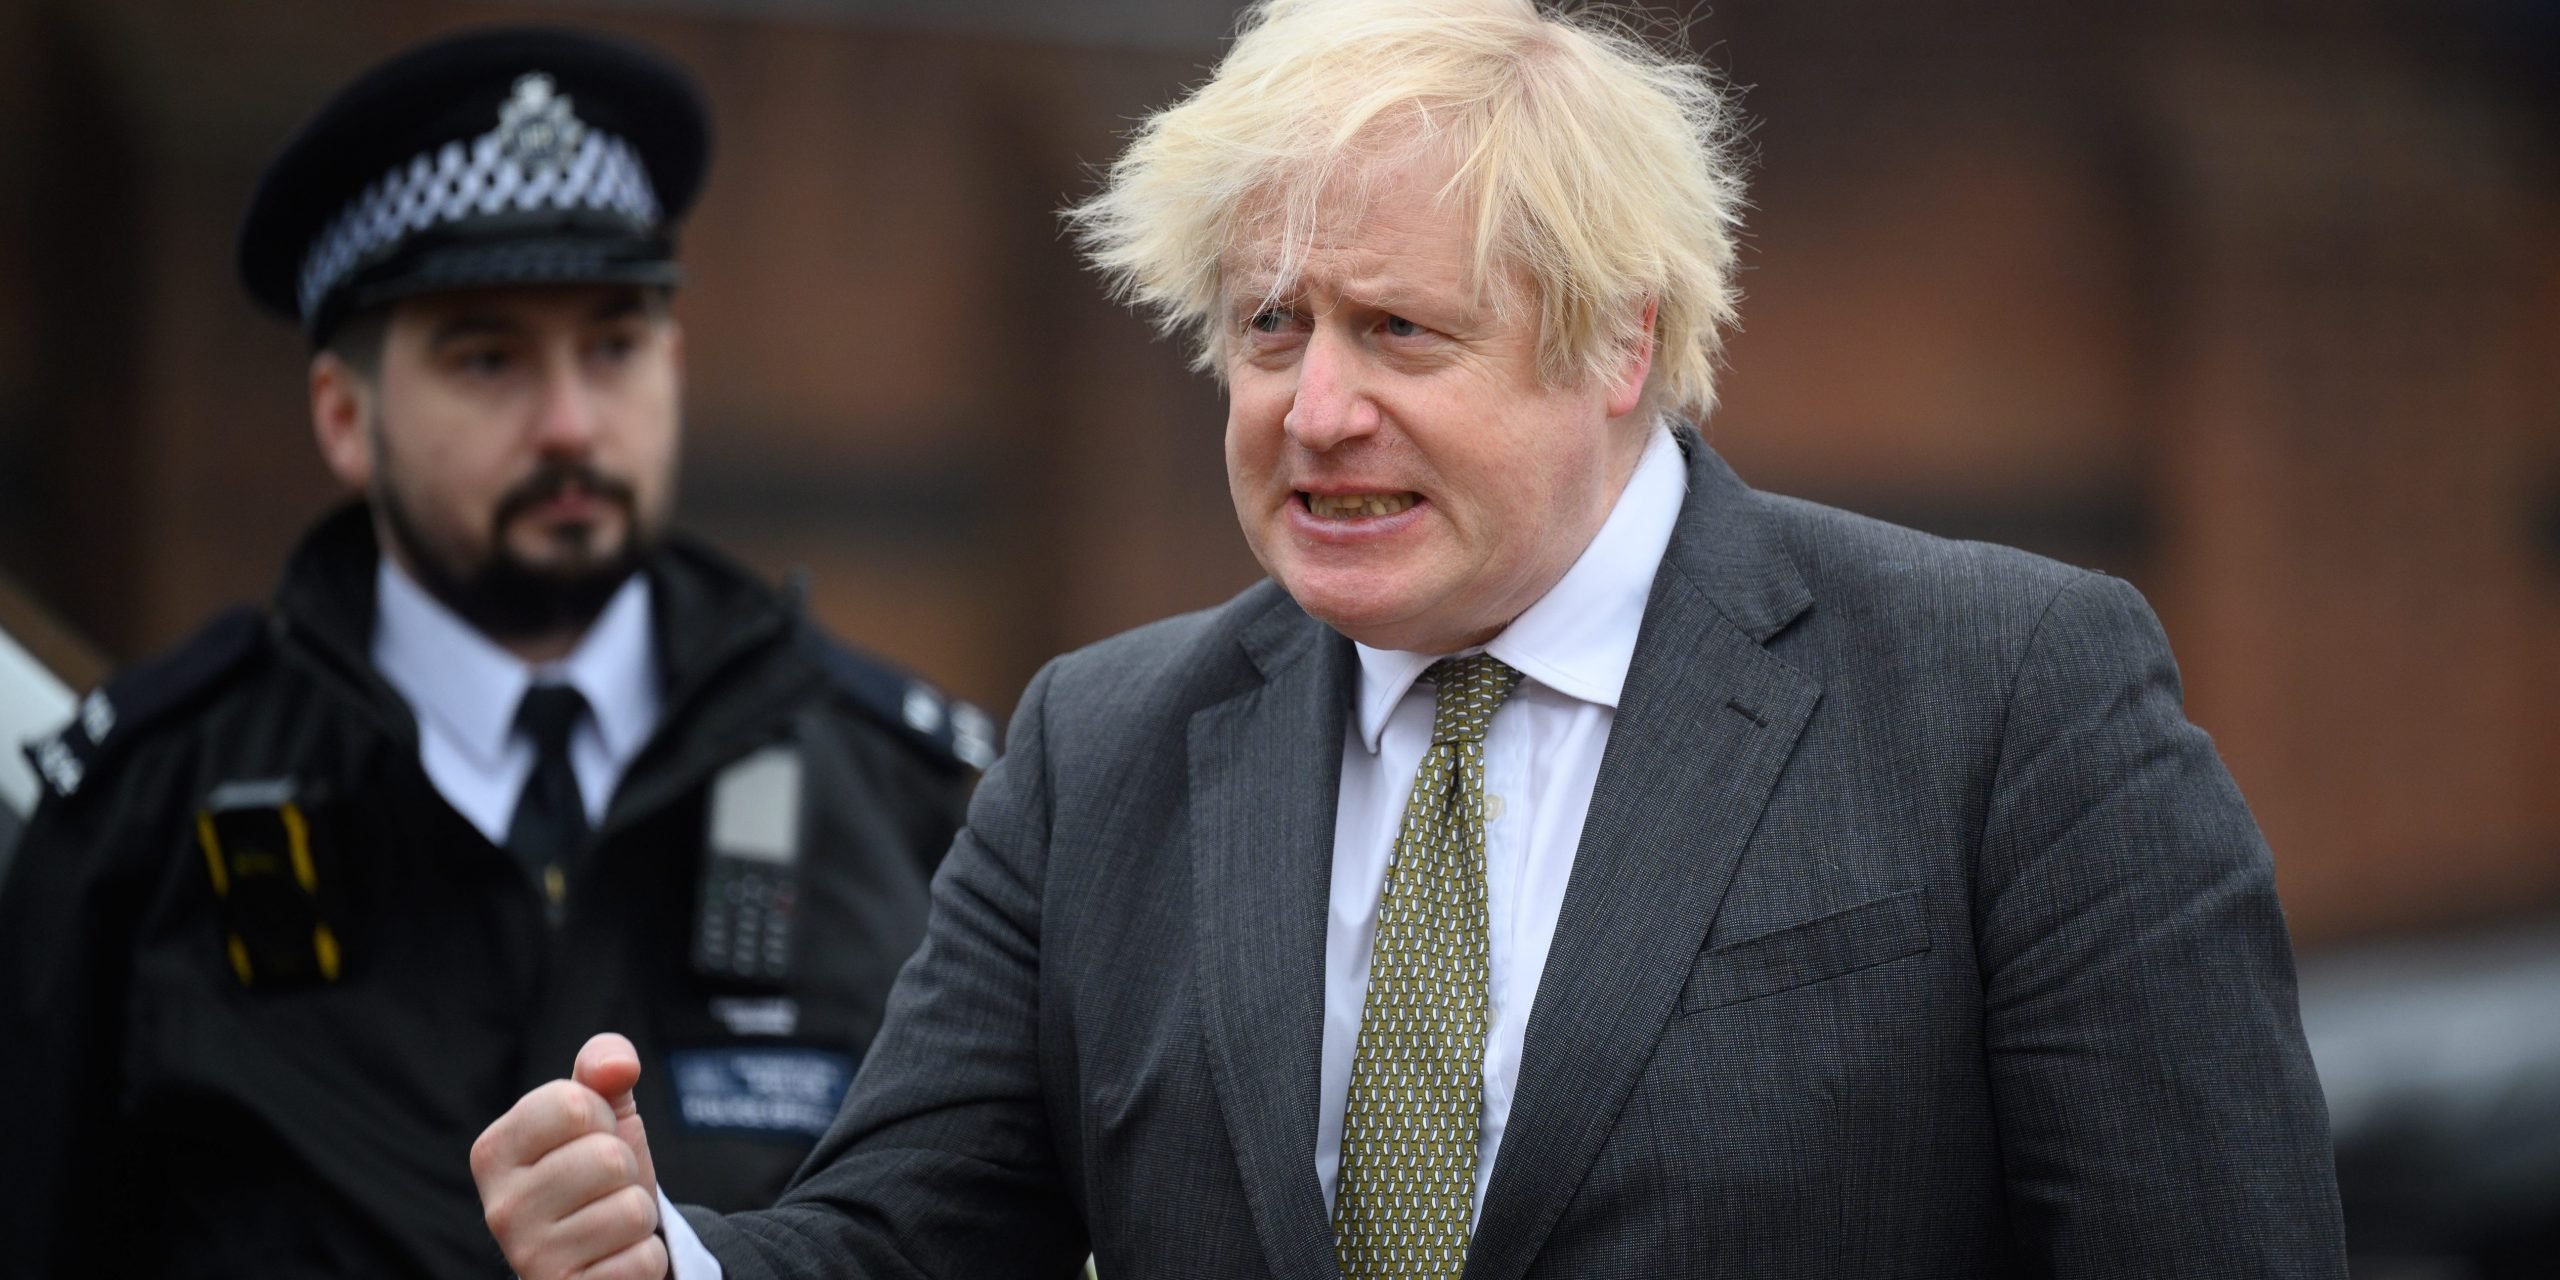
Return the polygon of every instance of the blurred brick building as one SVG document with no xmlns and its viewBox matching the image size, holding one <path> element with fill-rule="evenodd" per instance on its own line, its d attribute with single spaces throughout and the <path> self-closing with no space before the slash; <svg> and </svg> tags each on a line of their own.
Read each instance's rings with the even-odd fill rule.
<svg viewBox="0 0 2560 1280">
<path fill-rule="evenodd" d="M 1747 88 L 1757 169 L 1745 316 L 1711 437 L 1752 481 L 1944 532 L 2004 540 L 2129 576 L 2153 597 L 2182 656 L 2194 717 L 2215 733 L 2273 841 L 2298 934 L 2310 943 L 2560 906 L 2560 42 L 2560 8 L 2521 0 L 2098 4 L 1725 0 L 1687 19 L 1684 38 Z M 1045 656 L 1154 616 L 1215 602 L 1255 576 L 1226 505 L 1216 390 L 1082 274 L 1054 214 L 1113 152 L 1118 130 L 1204 72 L 1232 18 L 1227 0 L 644 0 L 538 5 L 425 0 L 17 0 L 0 11 L 0 566 L 113 656 L 148 652 L 224 601 L 265 592 L 293 534 L 332 499 L 304 425 L 298 336 L 251 311 L 229 275 L 232 226 L 263 157 L 335 84 L 406 41 L 471 21 L 534 18 L 594 23 L 662 44 L 698 71 L 720 116 L 719 160 L 685 245 L 693 280 L 679 301 L 692 355 L 685 518 L 771 573 L 806 567 L 817 610 L 841 631 L 1001 709 Z"/>
</svg>

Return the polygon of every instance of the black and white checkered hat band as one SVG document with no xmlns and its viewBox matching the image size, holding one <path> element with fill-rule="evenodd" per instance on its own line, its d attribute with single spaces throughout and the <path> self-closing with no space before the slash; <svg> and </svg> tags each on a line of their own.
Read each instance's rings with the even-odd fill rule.
<svg viewBox="0 0 2560 1280">
<path fill-rule="evenodd" d="M 620 214 L 648 227 L 659 222 L 660 207 L 637 152 L 620 137 L 587 127 L 572 157 L 557 165 L 525 166 L 506 150 L 496 129 L 468 142 L 456 139 L 393 170 L 347 206 L 317 239 L 303 261 L 297 296 L 303 316 L 310 317 L 324 298 L 376 254 L 430 228 L 471 218 L 503 213 L 583 208 Z"/>
</svg>

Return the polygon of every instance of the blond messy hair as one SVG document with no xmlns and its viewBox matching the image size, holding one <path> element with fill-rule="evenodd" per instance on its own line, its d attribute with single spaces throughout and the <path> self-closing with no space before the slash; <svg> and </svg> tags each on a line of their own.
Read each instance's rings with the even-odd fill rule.
<svg viewBox="0 0 2560 1280">
<path fill-rule="evenodd" d="M 1424 146 L 1457 161 L 1440 199 L 1456 198 L 1471 220 L 1477 288 L 1516 272 L 1538 312 L 1540 374 L 1552 386 L 1611 379 L 1644 334 L 1644 306 L 1653 303 L 1655 352 L 1643 402 L 1649 409 L 1703 416 L 1712 406 L 1723 328 L 1736 320 L 1736 240 L 1743 202 L 1731 107 L 1713 72 L 1654 49 L 1625 22 L 1597 11 L 1543 12 L 1530 0 L 1261 0 L 1208 82 L 1142 123 L 1099 194 L 1065 214 L 1116 297 L 1153 311 L 1165 332 L 1193 331 L 1197 366 L 1222 375 L 1237 328 L 1228 321 L 1224 272 L 1248 246 L 1275 250 L 1273 296 L 1284 292 L 1347 184 Z"/>
</svg>

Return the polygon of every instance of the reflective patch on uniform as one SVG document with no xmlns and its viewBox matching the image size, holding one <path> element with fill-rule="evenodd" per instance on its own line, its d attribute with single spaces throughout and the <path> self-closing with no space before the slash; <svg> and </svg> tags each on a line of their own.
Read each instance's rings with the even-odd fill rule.
<svg viewBox="0 0 2560 1280">
<path fill-rule="evenodd" d="M 969 702 L 954 702 L 951 712 L 953 753 L 973 768 L 984 770 L 993 764 L 998 755 L 997 729 L 993 720 L 987 713 Z"/>
<path fill-rule="evenodd" d="M 902 702 L 902 714 L 906 723 L 918 732 L 929 736 L 939 734 L 944 722 L 944 709 L 941 698 L 930 687 L 918 682 L 911 682 L 906 688 Z"/>
<path fill-rule="evenodd" d="M 711 1013 L 724 1024 L 734 1036 L 790 1036 L 797 1030 L 799 1011 L 797 1001 L 787 996 L 761 997 L 730 997 L 715 997 L 708 1002 Z"/>
<path fill-rule="evenodd" d="M 756 1047 L 678 1050 L 669 1053 L 678 1117 L 686 1127 L 697 1130 L 791 1135 L 815 1140 L 831 1126 L 853 1075 L 854 1064 L 849 1054 L 816 1048 Z"/>
<path fill-rule="evenodd" d="M 80 717 L 83 730 L 92 743 L 104 744 L 114 728 L 117 718 L 112 702 L 103 688 L 90 691 L 81 704 Z"/>
<path fill-rule="evenodd" d="M 29 747 L 31 757 L 38 773 L 58 794 L 67 799 L 77 792 L 85 777 L 85 767 L 65 734 L 58 734 Z"/>
</svg>

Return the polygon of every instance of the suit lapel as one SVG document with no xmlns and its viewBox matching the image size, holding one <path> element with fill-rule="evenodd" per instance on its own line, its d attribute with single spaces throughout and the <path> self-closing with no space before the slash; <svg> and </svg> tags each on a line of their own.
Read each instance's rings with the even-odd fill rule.
<svg viewBox="0 0 2560 1280">
<path fill-rule="evenodd" d="M 1193 715 L 1189 737 L 1195 908 L 1200 927 L 1207 1031 L 1217 1090 L 1255 1223 L 1275 1275 L 1313 1280 L 1338 1277 L 1330 1228 L 1314 1168 L 1325 982 L 1324 954 L 1335 809 L 1352 657 L 1349 644 L 1284 600 L 1244 633 L 1243 644 L 1267 682 Z"/>
<path fill-rule="evenodd" d="M 1587 1172 L 1654 1049 L 1782 767 L 1820 697 L 1820 687 L 1762 647 L 1811 603 L 1793 564 L 1754 515 L 1754 496 L 1710 451 L 1684 432 L 1681 443 L 1690 457 L 1690 493 L 1652 589 L 1526 1033 L 1521 1075 L 1467 1268 L 1468 1280 L 1516 1280 L 1527 1268 Z"/>
</svg>

